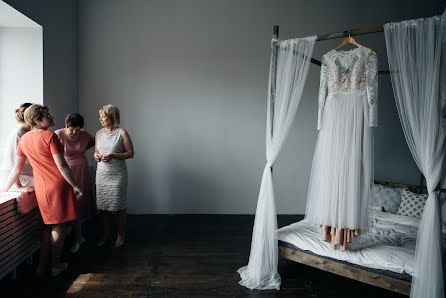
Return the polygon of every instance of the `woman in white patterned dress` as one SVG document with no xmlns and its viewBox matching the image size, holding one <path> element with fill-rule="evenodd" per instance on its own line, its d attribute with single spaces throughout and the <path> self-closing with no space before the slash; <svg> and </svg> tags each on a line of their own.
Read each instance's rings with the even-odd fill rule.
<svg viewBox="0 0 446 298">
<path fill-rule="evenodd" d="M 20 126 L 9 134 L 6 140 L 6 145 L 4 154 L 2 162 L 0 164 L 0 186 L 7 179 L 10 172 L 14 165 L 17 149 L 18 143 L 20 139 L 26 132 L 30 131 L 31 127 L 24 119 L 24 113 L 27 108 L 33 104 L 30 103 L 22 103 L 15 111 L 15 118 Z M 18 180 L 14 184 L 14 188 L 26 188 L 34 185 L 33 176 L 33 171 L 31 165 L 26 159 L 24 167 L 20 175 Z"/>
<path fill-rule="evenodd" d="M 112 105 L 104 105 L 99 111 L 99 120 L 103 128 L 97 131 L 95 139 L 96 143 L 94 155 L 95 160 L 98 162 L 96 174 L 96 189 L 97 207 L 100 212 L 100 216 L 102 224 L 102 235 L 96 245 L 101 246 L 109 239 L 110 235 L 111 217 L 115 213 L 117 225 L 117 237 L 115 247 L 119 247 L 123 245 L 125 241 L 126 219 L 126 208 L 127 200 L 126 196 L 128 179 L 127 169 L 125 159 L 134 157 L 134 152 L 131 139 L 127 131 L 119 127 L 120 121 L 119 109 Z"/>
</svg>

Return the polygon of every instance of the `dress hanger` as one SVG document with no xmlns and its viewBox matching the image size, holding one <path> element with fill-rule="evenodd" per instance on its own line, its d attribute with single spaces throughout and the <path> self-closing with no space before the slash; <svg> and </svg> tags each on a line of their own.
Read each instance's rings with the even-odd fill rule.
<svg viewBox="0 0 446 298">
<path fill-rule="evenodd" d="M 352 44 L 358 47 L 365 47 L 361 45 L 354 39 L 354 38 L 350 36 L 350 31 L 349 29 L 348 34 L 349 36 L 344 39 L 341 43 L 341 44 L 337 46 L 334 50 L 337 51 L 341 48 L 345 46 L 347 44 Z M 376 55 L 376 52 L 372 50 L 370 53 L 372 55 Z"/>
</svg>

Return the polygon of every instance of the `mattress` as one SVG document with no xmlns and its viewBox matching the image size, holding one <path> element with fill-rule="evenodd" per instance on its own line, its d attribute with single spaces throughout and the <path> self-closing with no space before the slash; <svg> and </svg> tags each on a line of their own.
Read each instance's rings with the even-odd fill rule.
<svg viewBox="0 0 446 298">
<path fill-rule="evenodd" d="M 402 216 L 384 212 L 373 210 L 369 232 L 354 238 L 348 251 L 333 250 L 328 243 L 321 240 L 322 236 L 321 229 L 305 220 L 283 227 L 277 231 L 278 240 L 289 243 L 302 250 L 311 252 L 318 255 L 374 269 L 386 270 L 402 274 L 406 274 L 413 275 L 414 266 L 414 260 L 417 232 L 420 219 L 415 217 Z M 446 230 L 443 226 L 443 233 Z"/>
</svg>

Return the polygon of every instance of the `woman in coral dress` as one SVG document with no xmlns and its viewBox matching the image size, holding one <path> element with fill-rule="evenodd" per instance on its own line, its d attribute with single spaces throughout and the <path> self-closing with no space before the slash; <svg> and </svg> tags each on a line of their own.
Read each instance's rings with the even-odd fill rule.
<svg viewBox="0 0 446 298">
<path fill-rule="evenodd" d="M 84 237 L 82 236 L 81 225 L 82 221 L 95 215 L 96 211 L 96 204 L 93 197 L 92 185 L 89 173 L 88 162 L 85 154 L 86 150 L 93 147 L 95 143 L 94 138 L 86 131 L 82 129 L 84 125 L 84 120 L 82 116 L 77 113 L 68 114 L 65 119 L 65 128 L 56 130 L 55 132 L 58 136 L 64 148 L 64 156 L 72 172 L 75 179 L 78 183 L 84 196 L 76 201 L 79 214 L 79 218 L 73 222 L 74 240 L 73 246 L 71 248 L 69 252 L 76 253 L 85 241 Z"/>
<path fill-rule="evenodd" d="M 69 167 L 66 162 L 63 155 L 63 148 L 56 134 L 46 129 L 54 125 L 52 117 L 47 107 L 35 104 L 25 110 L 25 119 L 31 126 L 31 130 L 20 139 L 17 150 L 17 154 L 14 165 L 4 187 L 0 191 L 7 191 L 17 179 L 24 166 L 27 157 L 33 169 L 35 191 L 38 205 L 45 227 L 42 233 L 39 265 L 36 274 L 43 275 L 47 269 L 49 253 L 49 244 L 51 244 L 51 253 L 52 265 L 50 271 L 53 277 L 65 270 L 68 264 L 59 262 L 64 240 L 64 223 L 78 218 L 75 200 L 83 195 L 74 179 Z"/>
</svg>

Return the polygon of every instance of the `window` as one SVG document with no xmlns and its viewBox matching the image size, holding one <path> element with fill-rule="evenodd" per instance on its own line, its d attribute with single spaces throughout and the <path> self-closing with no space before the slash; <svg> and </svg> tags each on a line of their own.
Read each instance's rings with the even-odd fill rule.
<svg viewBox="0 0 446 298">
<path fill-rule="evenodd" d="M 14 111 L 21 103 L 27 102 L 43 104 L 43 49 L 42 26 L 33 21 L 4 2 L 0 0 L 0 162 L 3 157 L 3 154 L 6 138 L 11 131 L 15 130 L 18 125 L 14 117 Z"/>
</svg>

